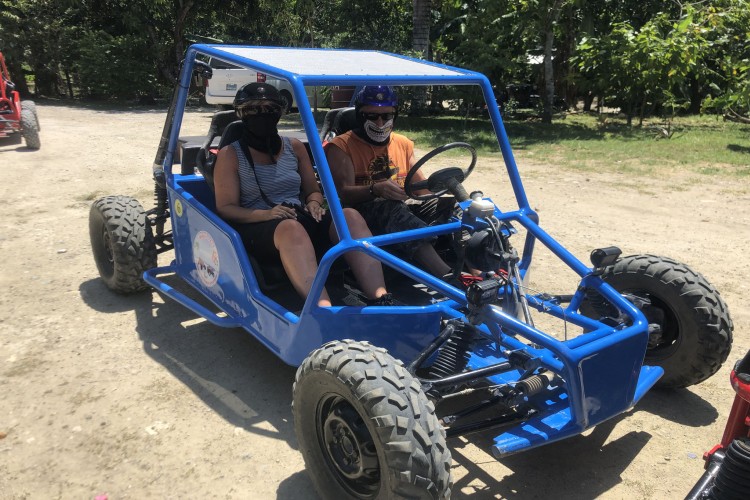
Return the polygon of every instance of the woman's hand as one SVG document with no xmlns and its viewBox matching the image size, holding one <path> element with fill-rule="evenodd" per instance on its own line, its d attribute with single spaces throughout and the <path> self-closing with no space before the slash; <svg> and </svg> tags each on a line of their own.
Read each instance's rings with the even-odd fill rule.
<svg viewBox="0 0 750 500">
<path fill-rule="evenodd" d="M 268 220 L 279 219 L 296 219 L 296 212 L 294 208 L 279 204 L 268 210 L 269 218 Z"/>
<path fill-rule="evenodd" d="M 311 200 L 306 204 L 306 209 L 312 216 L 316 221 L 320 222 L 327 211 L 321 205 L 317 200 Z"/>
</svg>

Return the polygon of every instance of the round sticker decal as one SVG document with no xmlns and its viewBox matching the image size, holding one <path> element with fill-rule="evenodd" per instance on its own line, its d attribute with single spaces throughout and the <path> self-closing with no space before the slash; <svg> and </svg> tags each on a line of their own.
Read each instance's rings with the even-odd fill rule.
<svg viewBox="0 0 750 500">
<path fill-rule="evenodd" d="M 199 279 L 206 287 L 211 287 L 217 283 L 220 267 L 219 258 L 215 242 L 209 233 L 205 231 L 199 231 L 195 237 L 193 243 L 193 257 Z"/>
<path fill-rule="evenodd" d="M 174 204 L 174 208 L 175 212 L 178 217 L 182 217 L 183 213 L 183 207 L 181 201 L 182 200 L 177 199 Z"/>
</svg>

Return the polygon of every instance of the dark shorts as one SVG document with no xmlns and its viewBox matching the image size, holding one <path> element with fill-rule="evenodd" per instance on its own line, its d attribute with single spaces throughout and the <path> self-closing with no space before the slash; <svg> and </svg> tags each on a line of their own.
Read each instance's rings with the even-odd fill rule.
<svg viewBox="0 0 750 500">
<path fill-rule="evenodd" d="M 284 219 L 277 219 L 269 221 L 254 223 L 229 223 L 239 234 L 248 253 L 260 262 L 268 264 L 280 264 L 280 258 L 279 253 L 274 244 L 274 234 L 277 227 Z M 296 220 L 304 227 L 312 242 L 316 252 L 317 261 L 332 245 L 329 235 L 329 228 L 332 221 L 328 212 L 319 223 L 311 217 L 300 217 Z"/>
<path fill-rule="evenodd" d="M 451 198 L 437 198 L 426 202 L 410 204 L 395 200 L 377 199 L 360 204 L 357 208 L 373 234 L 377 235 L 388 234 L 403 231 L 422 228 L 432 225 L 446 222 L 450 216 L 455 201 Z M 389 248 L 409 259 L 413 257 L 418 248 L 426 243 L 433 244 L 437 238 L 433 237 L 390 245 Z"/>
</svg>

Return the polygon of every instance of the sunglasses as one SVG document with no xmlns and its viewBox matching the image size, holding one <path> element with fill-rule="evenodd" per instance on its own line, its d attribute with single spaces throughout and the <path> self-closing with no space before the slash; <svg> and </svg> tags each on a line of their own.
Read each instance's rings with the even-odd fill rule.
<svg viewBox="0 0 750 500">
<path fill-rule="evenodd" d="M 241 118 L 248 116 L 252 116 L 260 114 L 281 114 L 281 107 L 277 105 L 269 104 L 267 105 L 260 105 L 246 106 L 238 109 L 238 113 Z"/>
<path fill-rule="evenodd" d="M 362 116 L 367 120 L 372 121 L 377 121 L 379 118 L 386 122 L 395 118 L 395 112 L 379 113 L 369 113 L 361 112 Z"/>
</svg>

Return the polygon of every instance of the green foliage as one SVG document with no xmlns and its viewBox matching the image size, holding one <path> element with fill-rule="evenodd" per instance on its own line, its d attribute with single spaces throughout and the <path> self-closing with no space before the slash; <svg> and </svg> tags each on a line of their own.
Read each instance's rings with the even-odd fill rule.
<svg viewBox="0 0 750 500">
<path fill-rule="evenodd" d="M 711 43 L 707 61 L 704 81 L 709 90 L 707 98 L 703 102 L 703 111 L 719 113 L 730 119 L 749 120 L 750 112 L 750 2 L 742 0 L 727 0 L 720 6 L 715 6 L 705 9 L 704 18 L 704 26 Z"/>
<path fill-rule="evenodd" d="M 432 0 L 431 55 L 437 61 L 469 68 L 485 73 L 500 91 L 511 82 L 536 85 L 541 95 L 543 79 L 549 84 L 543 95 L 553 92 L 574 102 L 576 95 L 590 91 L 604 98 L 607 105 L 620 107 L 632 118 L 658 112 L 671 116 L 687 107 L 695 113 L 705 96 L 703 111 L 747 118 L 750 104 L 749 72 L 750 62 L 750 0 L 709 0 L 692 4 L 649 0 Z M 385 50 L 405 54 L 412 50 L 413 0 L 364 0 L 356 2 L 333 0 L 0 0 L 0 46 L 23 93 L 26 81 L 35 82 L 35 91 L 41 95 L 132 98 L 148 95 L 168 95 L 187 45 L 193 41 L 206 39 L 256 45 L 334 47 Z M 469 112 L 480 97 L 470 88 L 451 92 L 433 88 L 435 102 L 455 101 Z M 540 64 L 530 64 L 530 57 L 547 53 L 551 62 L 543 76 Z"/>
<path fill-rule="evenodd" d="M 584 78 L 590 79 L 602 94 L 614 96 L 616 102 L 621 104 L 630 119 L 639 109 L 642 124 L 647 106 L 655 107 L 659 105 L 667 107 L 671 116 L 676 109 L 685 105 L 685 98 L 680 96 L 676 92 L 699 61 L 707 43 L 700 28 L 696 25 L 692 8 L 688 8 L 679 22 L 671 22 L 666 14 L 658 14 L 636 31 L 629 23 L 617 23 L 612 28 L 611 33 L 600 38 L 584 38 L 579 44 L 576 60 Z"/>
<path fill-rule="evenodd" d="M 123 98 L 127 99 L 145 96 L 154 97 L 159 88 L 155 70 L 156 66 L 155 61 L 144 57 L 149 51 L 149 45 L 144 38 L 133 35 L 113 36 L 103 31 L 85 33 L 80 39 L 80 53 L 78 74 L 80 79 L 79 84 L 83 95 L 96 98 Z"/>
<path fill-rule="evenodd" d="M 401 53 L 411 48 L 411 0 L 365 0 L 354 2 L 343 0 L 332 0 L 324 2 L 318 2 L 315 13 L 315 23 L 322 39 L 320 46 L 331 47 L 383 50 Z"/>
</svg>

